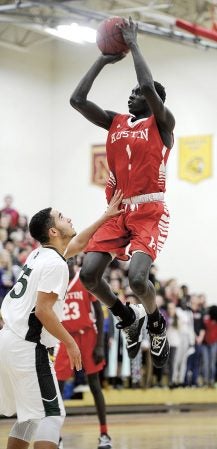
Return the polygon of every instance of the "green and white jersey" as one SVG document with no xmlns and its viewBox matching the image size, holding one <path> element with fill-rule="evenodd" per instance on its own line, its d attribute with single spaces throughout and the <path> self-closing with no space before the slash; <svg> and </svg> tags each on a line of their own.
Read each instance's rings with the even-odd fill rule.
<svg viewBox="0 0 217 449">
<path fill-rule="evenodd" d="M 9 328 L 16 334 L 22 338 L 29 341 L 43 344 L 47 347 L 53 347 L 57 343 L 57 339 L 44 329 L 41 323 L 35 315 L 35 309 L 38 291 L 48 293 L 52 292 L 57 294 L 58 298 L 53 307 L 53 309 L 60 321 L 62 320 L 63 308 L 64 301 L 69 279 L 68 267 L 64 258 L 53 248 L 48 248 L 40 247 L 31 252 L 27 259 L 20 276 L 15 285 L 5 297 L 2 305 L 1 312 L 5 325 Z"/>
</svg>

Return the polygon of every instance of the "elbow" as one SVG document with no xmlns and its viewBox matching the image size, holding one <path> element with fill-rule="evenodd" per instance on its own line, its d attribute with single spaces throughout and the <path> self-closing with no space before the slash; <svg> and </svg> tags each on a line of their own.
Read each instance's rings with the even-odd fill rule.
<svg viewBox="0 0 217 449">
<path fill-rule="evenodd" d="M 44 310 L 40 307 L 36 306 L 35 311 L 35 316 L 41 323 L 43 322 L 44 314 Z"/>
<path fill-rule="evenodd" d="M 76 108 L 76 106 L 78 103 L 78 99 L 76 95 L 72 94 L 70 98 L 70 105 L 74 108 Z"/>
<path fill-rule="evenodd" d="M 83 99 L 79 96 L 75 94 L 72 94 L 70 98 L 70 104 L 74 109 L 78 110 L 82 108 L 82 106 L 84 106 L 86 102 L 87 101 Z"/>
<path fill-rule="evenodd" d="M 35 312 L 35 316 L 41 323 L 42 321 L 42 314 L 40 310 L 38 309 L 36 309 Z"/>
</svg>

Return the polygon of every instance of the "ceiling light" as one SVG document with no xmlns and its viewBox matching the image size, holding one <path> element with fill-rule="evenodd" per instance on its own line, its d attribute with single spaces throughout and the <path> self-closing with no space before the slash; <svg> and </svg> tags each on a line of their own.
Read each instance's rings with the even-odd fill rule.
<svg viewBox="0 0 217 449">
<path fill-rule="evenodd" d="M 60 25 L 55 28 L 46 28 L 45 31 L 50 34 L 59 38 L 82 44 L 87 42 L 91 43 L 95 43 L 96 41 L 96 30 L 93 29 L 89 27 L 83 26 L 81 26 L 76 23 L 73 23 L 69 25 Z"/>
</svg>

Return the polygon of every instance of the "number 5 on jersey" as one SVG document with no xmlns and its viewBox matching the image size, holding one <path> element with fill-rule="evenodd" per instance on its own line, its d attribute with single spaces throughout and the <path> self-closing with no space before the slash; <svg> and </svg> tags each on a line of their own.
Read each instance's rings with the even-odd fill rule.
<svg viewBox="0 0 217 449">
<path fill-rule="evenodd" d="M 24 265 L 23 269 L 23 273 L 22 275 L 17 281 L 14 287 L 11 291 L 10 294 L 11 298 L 19 298 L 23 296 L 26 290 L 28 281 L 28 278 L 32 271 L 32 269 L 28 268 L 27 265 Z M 16 290 L 16 286 L 20 283 L 21 284 L 19 293 L 16 293 L 15 288 Z"/>
</svg>

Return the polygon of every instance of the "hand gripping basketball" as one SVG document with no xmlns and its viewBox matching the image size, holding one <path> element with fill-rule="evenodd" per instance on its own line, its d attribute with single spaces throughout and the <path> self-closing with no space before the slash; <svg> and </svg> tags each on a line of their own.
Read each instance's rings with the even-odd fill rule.
<svg viewBox="0 0 217 449">
<path fill-rule="evenodd" d="M 129 49 L 123 37 L 121 29 L 118 25 L 122 25 L 124 23 L 124 19 L 120 17 L 113 17 L 104 20 L 99 26 L 97 32 L 96 42 L 101 52 L 105 55 L 114 55 L 124 53 L 128 53 Z"/>
</svg>

